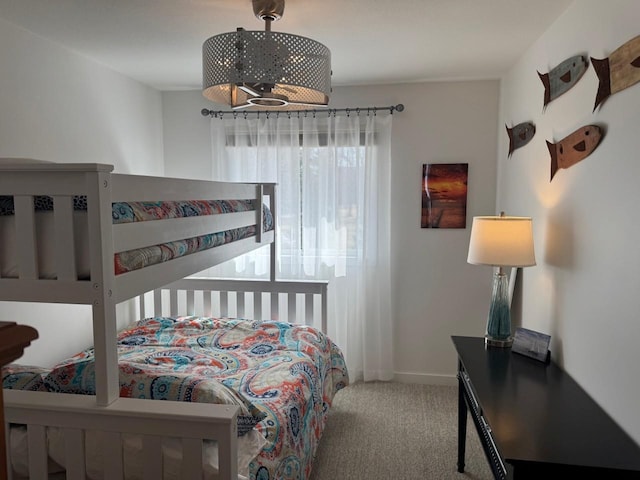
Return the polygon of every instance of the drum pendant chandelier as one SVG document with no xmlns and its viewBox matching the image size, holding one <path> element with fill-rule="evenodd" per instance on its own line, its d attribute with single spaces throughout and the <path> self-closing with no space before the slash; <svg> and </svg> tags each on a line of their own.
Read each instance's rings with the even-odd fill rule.
<svg viewBox="0 0 640 480">
<path fill-rule="evenodd" d="M 265 31 L 249 31 L 239 28 L 234 32 L 220 34 L 207 39 L 203 45 L 203 95 L 214 102 L 228 105 L 234 109 L 266 109 L 273 108 L 295 110 L 328 105 L 331 88 L 331 61 L 329 49 L 321 43 L 301 36 L 271 31 L 271 22 L 281 19 L 284 9 L 284 0 L 252 0 L 254 15 L 265 22 Z"/>
</svg>

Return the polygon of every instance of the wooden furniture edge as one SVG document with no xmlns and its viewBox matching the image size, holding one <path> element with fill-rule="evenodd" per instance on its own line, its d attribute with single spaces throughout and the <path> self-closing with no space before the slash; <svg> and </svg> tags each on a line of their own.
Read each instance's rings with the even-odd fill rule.
<svg viewBox="0 0 640 480">
<path fill-rule="evenodd" d="M 27 326 L 19 325 L 14 322 L 1 321 L 0 324 L 0 368 L 7 364 L 12 362 L 22 356 L 25 348 L 30 345 L 32 341 L 38 338 L 38 333 L 34 328 Z M 7 464 L 6 445 L 4 422 L 4 408 L 3 391 L 0 389 L 0 424 L 2 427 L 0 430 L 0 479 L 4 480 L 8 478 Z"/>
</svg>

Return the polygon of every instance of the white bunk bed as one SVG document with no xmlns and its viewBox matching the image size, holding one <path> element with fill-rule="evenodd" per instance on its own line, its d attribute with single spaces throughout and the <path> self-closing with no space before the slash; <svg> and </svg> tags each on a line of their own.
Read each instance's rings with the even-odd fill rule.
<svg viewBox="0 0 640 480">
<path fill-rule="evenodd" d="M 111 165 L 95 164 L 17 163 L 0 165 L 0 194 L 14 198 L 17 275 L 0 278 L 0 301 L 84 304 L 92 306 L 95 363 L 95 396 L 13 390 L 4 390 L 5 434 L 10 443 L 10 425 L 25 425 L 27 433 L 29 479 L 48 479 L 48 433 L 52 429 L 61 434 L 64 442 L 65 479 L 86 479 L 88 468 L 85 435 L 98 430 L 105 437 L 101 476 L 107 480 L 125 478 L 125 459 L 123 453 L 126 434 L 136 434 L 142 441 L 141 471 L 144 479 L 164 479 L 162 456 L 163 440 L 177 438 L 182 448 L 177 468 L 181 479 L 211 478 L 238 479 L 238 406 L 120 398 L 116 312 L 116 304 L 135 298 L 139 305 L 141 320 L 152 315 L 212 315 L 214 308 L 223 318 L 232 310 L 236 317 L 260 320 L 281 318 L 293 323 L 307 323 L 326 333 L 327 319 L 327 284 L 323 282 L 276 282 L 273 273 L 270 281 L 231 281 L 185 278 L 207 268 L 264 245 L 271 245 L 272 273 L 275 265 L 275 229 L 266 230 L 264 205 L 275 216 L 276 193 L 274 184 L 237 184 L 119 174 L 113 174 Z M 251 211 L 118 224 L 112 223 L 112 204 L 116 202 L 163 202 L 182 201 L 186 199 L 216 200 L 251 199 L 257 207 Z M 118 252 L 254 225 L 256 235 L 118 275 L 114 268 L 114 255 Z M 35 196 L 47 196 L 53 198 L 53 254 L 55 274 L 43 273 L 38 236 L 41 231 L 33 205 Z M 86 240 L 89 246 L 88 272 L 81 272 L 82 259 L 78 258 L 78 214 L 74 210 L 74 197 L 86 197 Z M 217 476 L 207 478 L 202 459 L 207 446 L 205 441 L 215 441 Z M 10 444 L 5 455 L 10 466 L 12 449 Z"/>
</svg>

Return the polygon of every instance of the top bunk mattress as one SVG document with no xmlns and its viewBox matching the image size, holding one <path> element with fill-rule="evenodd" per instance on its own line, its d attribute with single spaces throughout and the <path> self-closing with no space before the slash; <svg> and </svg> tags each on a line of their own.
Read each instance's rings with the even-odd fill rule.
<svg viewBox="0 0 640 480">
<path fill-rule="evenodd" d="M 256 224 L 242 227 L 218 231 L 206 234 L 114 253 L 114 270 L 116 275 L 129 272 L 256 235 Z M 120 224 L 152 221 L 240 212 L 255 211 L 257 202 L 251 198 L 247 200 L 203 200 L 144 202 L 113 202 L 112 207 L 112 221 L 114 225 Z M 52 196 L 34 196 L 34 210 L 39 278 L 56 278 L 54 245 L 52 240 L 55 236 L 55 222 Z M 0 278 L 18 278 L 17 251 L 18 240 L 16 233 L 14 200 L 13 196 L 0 196 Z M 73 196 L 74 247 L 79 279 L 88 278 L 90 273 L 87 208 L 86 196 Z M 272 212 L 266 205 L 262 205 L 263 231 L 273 230 L 274 225 Z"/>
</svg>

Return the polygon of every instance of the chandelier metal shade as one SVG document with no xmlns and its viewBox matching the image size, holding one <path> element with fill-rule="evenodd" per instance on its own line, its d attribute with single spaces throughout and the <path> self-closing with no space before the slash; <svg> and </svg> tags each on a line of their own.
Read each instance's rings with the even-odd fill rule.
<svg viewBox="0 0 640 480">
<path fill-rule="evenodd" d="M 249 31 L 239 28 L 234 32 L 220 34 L 208 38 L 203 45 L 203 95 L 214 102 L 228 105 L 233 109 L 270 109 L 274 108 L 293 110 L 328 105 L 331 88 L 331 55 L 329 49 L 319 42 L 297 35 L 271 31 L 271 23 L 281 18 L 284 11 L 284 0 L 252 0 L 255 17 L 265 21 L 265 31 Z"/>
</svg>

